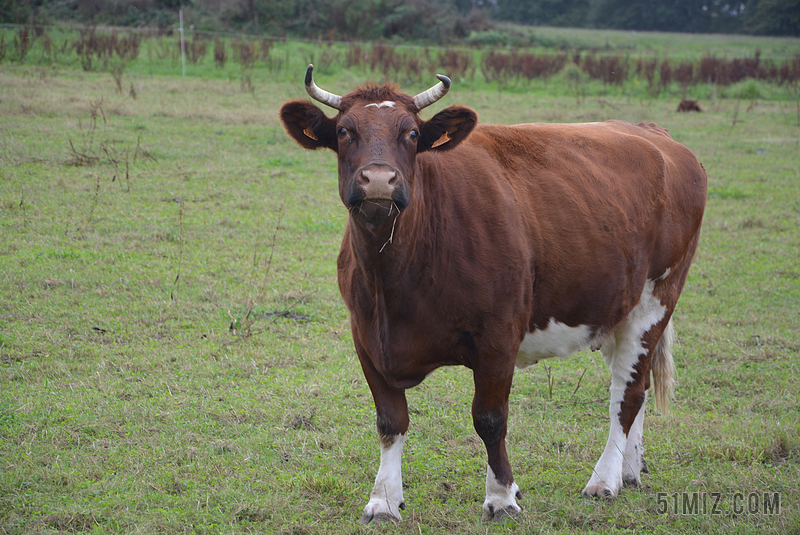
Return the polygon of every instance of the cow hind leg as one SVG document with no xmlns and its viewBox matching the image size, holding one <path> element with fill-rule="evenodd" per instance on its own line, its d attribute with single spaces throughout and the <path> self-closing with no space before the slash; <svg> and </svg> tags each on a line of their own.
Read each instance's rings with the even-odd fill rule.
<svg viewBox="0 0 800 535">
<path fill-rule="evenodd" d="M 627 435 L 626 444 L 623 456 L 622 469 L 622 482 L 624 486 L 633 487 L 637 487 L 641 486 L 640 474 L 646 470 L 646 464 L 644 460 L 643 445 L 643 426 L 646 401 L 646 392 L 645 398 L 631 427 Z"/>
<path fill-rule="evenodd" d="M 593 471 L 589 481 L 583 491 L 583 496 L 607 498 L 616 496 L 623 484 L 637 487 L 641 484 L 640 473 L 646 469 L 643 457 L 643 424 L 647 389 L 649 385 L 651 360 L 655 353 L 659 359 L 668 357 L 671 361 L 668 349 L 663 346 L 671 343 L 671 337 L 662 344 L 660 340 L 665 329 L 671 333 L 670 318 L 671 313 L 653 293 L 654 281 L 648 281 L 641 297 L 640 302 L 603 345 L 601 352 L 611 371 L 610 402 L 609 407 L 610 427 L 608 439 L 604 450 Z"/>
<path fill-rule="evenodd" d="M 628 438 L 631 428 L 624 429 L 622 416 L 623 410 L 632 410 L 632 402 L 625 403 L 626 392 L 631 374 L 615 373 L 612 365 L 612 383 L 610 389 L 611 398 L 609 407 L 610 427 L 608 439 L 602 455 L 595 465 L 590 479 L 583 491 L 585 497 L 611 498 L 616 496 L 623 483 L 623 465 L 626 461 L 625 452 L 628 447 Z M 642 410 L 643 398 L 635 412 Z M 627 472 L 632 473 L 634 469 L 630 468 Z"/>
<path fill-rule="evenodd" d="M 656 409 L 662 412 L 666 412 L 667 405 L 673 389 L 675 373 L 674 365 L 671 352 L 674 339 L 673 321 L 670 319 L 657 344 L 650 363 L 652 372 Z M 644 457 L 643 436 L 643 427 L 647 393 L 645 391 L 645 399 L 628 433 L 624 455 L 622 470 L 623 485 L 631 487 L 641 487 L 640 473 L 648 473 L 647 464 Z"/>
</svg>

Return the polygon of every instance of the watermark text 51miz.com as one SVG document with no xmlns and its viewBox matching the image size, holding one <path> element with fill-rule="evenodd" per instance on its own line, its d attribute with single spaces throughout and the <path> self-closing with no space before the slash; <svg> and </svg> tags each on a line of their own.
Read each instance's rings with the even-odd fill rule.
<svg viewBox="0 0 800 535">
<path fill-rule="evenodd" d="M 781 492 L 737 492 L 733 493 L 707 492 L 692 492 L 672 493 L 660 492 L 656 494 L 657 514 L 694 515 L 721 515 L 727 513 L 732 513 L 736 515 L 781 515 Z"/>
</svg>

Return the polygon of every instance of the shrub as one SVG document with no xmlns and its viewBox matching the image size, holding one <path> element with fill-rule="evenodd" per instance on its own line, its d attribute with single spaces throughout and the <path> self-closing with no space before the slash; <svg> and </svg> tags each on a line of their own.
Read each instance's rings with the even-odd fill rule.
<svg viewBox="0 0 800 535">
<path fill-rule="evenodd" d="M 351 43 L 350 44 L 345 54 L 345 63 L 347 68 L 360 67 L 365 60 L 369 57 L 359 44 Z"/>
<path fill-rule="evenodd" d="M 737 95 L 740 99 L 753 101 L 762 98 L 761 88 L 759 83 L 755 79 L 750 79 L 743 83 Z"/>
<path fill-rule="evenodd" d="M 495 30 L 489 30 L 487 31 L 471 32 L 466 41 L 469 45 L 474 46 L 479 48 L 484 47 L 504 47 L 510 45 L 510 37 L 506 32 L 502 32 Z"/>
<path fill-rule="evenodd" d="M 693 85 L 697 82 L 694 77 L 694 65 L 690 62 L 680 62 L 674 69 L 673 76 L 678 82 L 684 92 L 685 92 L 689 85 Z"/>
<path fill-rule="evenodd" d="M 671 66 L 668 60 L 664 59 L 661 63 L 659 67 L 659 84 L 660 88 L 664 89 L 672 83 L 673 79 L 673 71 Z"/>
<path fill-rule="evenodd" d="M 539 78 L 546 79 L 561 70 L 568 60 L 566 54 L 512 54 L 512 60 L 515 64 L 515 68 L 527 79 Z"/>
<path fill-rule="evenodd" d="M 483 75 L 487 82 L 496 82 L 500 85 L 506 84 L 513 74 L 511 65 L 511 55 L 506 53 L 490 51 L 483 55 L 481 67 Z"/>
<path fill-rule="evenodd" d="M 196 64 L 207 54 L 208 42 L 201 34 L 195 33 L 192 38 L 192 40 L 188 42 L 184 42 L 185 52 L 187 57 L 191 63 Z M 177 42 L 178 46 L 180 47 L 180 41 Z"/>
<path fill-rule="evenodd" d="M 601 80 L 606 84 L 614 84 L 621 85 L 628 75 L 628 59 L 618 55 L 612 56 L 603 56 L 597 57 L 594 53 L 590 53 L 584 58 L 582 68 L 592 78 Z"/>
<path fill-rule="evenodd" d="M 658 63 L 656 59 L 639 59 L 637 63 L 636 72 L 638 76 L 642 77 L 647 81 L 648 87 L 651 90 L 655 89 L 655 76 Z"/>
<path fill-rule="evenodd" d="M 255 63 L 258 58 L 258 48 L 253 41 L 248 41 L 243 38 L 236 37 L 232 43 L 233 55 L 234 59 L 244 67 L 250 67 Z"/>
<path fill-rule="evenodd" d="M 451 49 L 446 49 L 438 56 L 438 64 L 443 70 L 445 74 L 451 77 L 465 78 L 470 77 L 474 74 L 473 58 L 472 54 Z"/>
<path fill-rule="evenodd" d="M 224 40 L 220 39 L 219 37 L 215 37 L 214 42 L 214 50 L 213 48 L 214 59 L 216 66 L 220 68 L 224 68 L 227 58 L 226 53 L 225 44 Z"/>
</svg>

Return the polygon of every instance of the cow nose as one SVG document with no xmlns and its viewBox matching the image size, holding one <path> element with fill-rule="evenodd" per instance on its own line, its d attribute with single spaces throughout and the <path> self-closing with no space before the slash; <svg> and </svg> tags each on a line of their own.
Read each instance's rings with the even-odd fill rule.
<svg viewBox="0 0 800 535">
<path fill-rule="evenodd" d="M 366 195 L 366 199 L 392 199 L 392 195 L 395 189 L 395 185 L 397 181 L 397 175 L 396 171 L 388 167 L 380 166 L 382 167 L 372 167 L 363 169 L 360 174 L 360 182 Z"/>
</svg>

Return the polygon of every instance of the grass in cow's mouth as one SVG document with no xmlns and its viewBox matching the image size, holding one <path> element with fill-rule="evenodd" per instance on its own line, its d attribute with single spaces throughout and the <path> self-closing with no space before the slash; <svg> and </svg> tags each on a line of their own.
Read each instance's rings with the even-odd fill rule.
<svg viewBox="0 0 800 535">
<path fill-rule="evenodd" d="M 381 248 L 378 253 L 383 252 L 383 251 L 387 245 L 391 244 L 393 241 L 397 220 L 401 214 L 400 210 L 393 201 L 390 207 L 388 215 L 391 216 L 392 208 L 397 209 L 397 214 L 394 218 L 392 223 L 392 227 L 390 235 L 387 241 Z"/>
<path fill-rule="evenodd" d="M 242 92 L 231 62 L 208 79 L 164 75 L 133 65 L 125 74 L 136 85 L 137 99 L 119 93 L 109 74 L 3 63 L 0 81 L 0 533 L 123 532 L 165 533 L 354 533 L 379 462 L 372 399 L 354 354 L 348 319 L 336 285 L 336 258 L 348 214 L 338 197 L 335 158 L 332 152 L 304 152 L 285 136 L 274 112 L 286 98 L 302 97 L 303 53 L 280 78 L 251 69 L 254 92 Z M 660 532 L 785 533 L 800 524 L 800 416 L 797 367 L 800 356 L 798 233 L 800 222 L 796 97 L 758 101 L 752 109 L 729 98 L 700 95 L 703 114 L 676 114 L 679 93 L 653 98 L 606 89 L 576 105 L 574 94 L 556 95 L 557 81 L 504 92 L 478 85 L 465 89 L 455 80 L 451 100 L 475 108 L 484 122 L 653 120 L 694 151 L 709 173 L 710 193 L 700 247 L 675 315 L 679 388 L 669 414 L 646 416 L 645 445 L 650 471 L 639 490 L 625 489 L 616 501 L 587 501 L 579 496 L 608 434 L 608 372 L 598 353 L 589 353 L 517 372 L 511 396 L 508 448 L 522 493 L 522 514 L 504 525 L 486 526 L 479 521 L 487 459 L 471 422 L 472 376 L 465 368 L 440 369 L 408 394 L 412 422 L 404 453 L 407 506 L 402 524 L 382 528 L 396 533 Z M 130 159 L 130 188 L 104 154 L 92 167 L 65 165 L 96 100 L 102 96 L 107 122 L 97 121 L 95 141 L 113 140 L 119 150 L 143 146 L 153 158 Z M 255 298 L 252 315 L 263 315 L 249 338 L 231 333 L 231 316 L 243 318 Z M 332 67 L 332 85 L 344 90 L 366 76 Z M 780 493 L 781 509 L 767 508 L 762 497 Z M 180 300 L 171 299 L 180 262 Z M 274 237 L 274 251 L 268 280 L 261 291 Z M 721 514 L 712 514 L 712 499 L 719 493 Z M 314 321 L 283 317 L 285 313 L 308 316 Z"/>
</svg>

